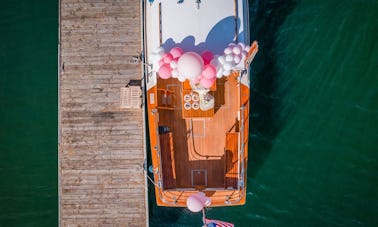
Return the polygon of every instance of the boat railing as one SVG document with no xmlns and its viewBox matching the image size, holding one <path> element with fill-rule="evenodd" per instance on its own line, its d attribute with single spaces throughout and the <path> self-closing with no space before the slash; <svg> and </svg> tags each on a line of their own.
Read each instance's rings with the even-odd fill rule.
<svg viewBox="0 0 378 227">
<path fill-rule="evenodd" d="M 242 199 L 244 194 L 245 186 L 245 146 L 246 142 L 244 137 L 245 135 L 245 115 L 244 117 L 246 105 L 242 105 L 240 109 L 240 132 L 239 140 L 238 161 L 238 179 L 237 184 L 238 198 L 235 200 L 228 199 L 225 203 L 227 204 L 231 204 L 240 202 Z"/>
<path fill-rule="evenodd" d="M 161 149 L 159 133 L 158 126 L 158 116 L 156 116 L 154 117 L 155 121 L 155 128 L 156 140 L 156 144 L 154 147 L 155 150 L 158 157 L 158 165 L 157 169 L 154 169 L 154 173 L 156 173 L 157 177 L 157 182 L 156 182 L 158 190 L 159 197 L 161 198 L 164 203 L 169 204 L 176 204 L 177 201 L 171 202 L 166 200 L 163 195 L 164 192 L 163 191 L 164 185 L 162 173 L 162 166 Z M 153 115 L 157 115 L 158 114 L 158 110 L 157 109 L 153 109 L 152 112 Z"/>
<path fill-rule="evenodd" d="M 176 204 L 180 202 L 182 203 L 183 201 L 186 202 L 187 198 L 191 195 L 197 192 L 198 192 L 198 190 L 189 188 L 188 190 L 183 190 L 179 189 L 175 190 L 164 190 L 163 193 L 165 197 L 165 198 L 175 202 L 166 202 L 166 199 L 164 201 L 165 203 Z M 236 194 L 236 190 L 234 190 L 228 194 L 223 193 L 217 194 L 215 194 L 211 195 L 212 200 L 216 202 L 224 199 L 225 195 L 229 200 L 234 199 L 239 199 L 239 196 L 237 192 Z M 211 191 L 221 191 L 225 189 L 223 188 L 207 188 L 206 190 L 202 190 L 202 192 Z M 191 193 L 185 193 L 189 191 L 193 192 Z M 231 202 L 234 203 L 234 202 L 235 201 Z"/>
</svg>

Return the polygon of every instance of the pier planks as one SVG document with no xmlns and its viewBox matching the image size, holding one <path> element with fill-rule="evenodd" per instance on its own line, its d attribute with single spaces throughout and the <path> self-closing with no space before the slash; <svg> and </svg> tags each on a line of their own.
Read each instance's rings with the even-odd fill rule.
<svg viewBox="0 0 378 227">
<path fill-rule="evenodd" d="M 129 59 L 139 53 L 141 49 L 141 28 L 140 1 L 122 0 L 60 0 L 59 7 L 60 12 L 59 57 L 59 204 L 60 226 L 148 226 L 148 216 L 146 198 L 146 182 L 142 165 L 145 159 L 144 146 L 144 122 L 142 109 L 123 110 L 119 108 L 120 87 L 124 86 L 130 79 L 140 79 L 142 74 L 140 65 L 130 63 Z"/>
</svg>

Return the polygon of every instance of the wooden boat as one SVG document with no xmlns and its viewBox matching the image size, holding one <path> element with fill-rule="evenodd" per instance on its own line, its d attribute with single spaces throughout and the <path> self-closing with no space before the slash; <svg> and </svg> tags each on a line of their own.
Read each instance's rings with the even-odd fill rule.
<svg viewBox="0 0 378 227">
<path fill-rule="evenodd" d="M 244 0 L 168 1 L 155 1 L 144 1 L 144 41 L 146 96 L 146 108 L 148 119 L 149 138 L 151 149 L 153 180 L 155 185 L 156 202 L 160 206 L 185 207 L 189 196 L 199 192 L 205 193 L 211 200 L 210 206 L 220 206 L 243 205 L 246 201 L 247 162 L 248 156 L 249 103 L 250 95 L 249 65 L 258 49 L 256 41 L 249 47 L 249 34 L 248 1 Z"/>
</svg>

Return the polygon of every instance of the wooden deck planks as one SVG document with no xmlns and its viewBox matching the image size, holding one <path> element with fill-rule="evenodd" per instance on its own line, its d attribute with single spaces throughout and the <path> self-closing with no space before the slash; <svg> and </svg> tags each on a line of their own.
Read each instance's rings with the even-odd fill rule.
<svg viewBox="0 0 378 227">
<path fill-rule="evenodd" d="M 144 122 L 142 109 L 124 110 L 119 109 L 120 87 L 124 86 L 130 79 L 140 79 L 142 74 L 140 65 L 129 63 L 129 59 L 141 51 L 141 27 L 140 2 L 128 0 L 60 0 L 60 6 L 59 96 L 59 226 L 148 226 L 148 217 L 146 199 L 146 182 L 142 165 L 145 159 L 144 144 Z"/>
<path fill-rule="evenodd" d="M 173 136 L 171 132 L 166 133 L 162 134 L 159 135 L 161 151 L 161 155 L 162 165 L 164 168 L 162 169 L 163 175 L 164 189 L 176 188 L 176 178 L 175 161 L 174 157 L 173 140 Z"/>
<path fill-rule="evenodd" d="M 238 104 L 238 99 L 234 99 L 234 103 L 230 97 L 238 97 L 237 78 L 231 75 L 227 80 L 223 79 L 217 81 L 215 100 L 216 100 L 215 107 L 216 112 L 213 118 L 183 119 L 182 114 L 181 101 L 183 88 L 181 88 L 182 84 L 173 79 L 163 80 L 158 80 L 158 87 L 161 89 L 172 89 L 178 96 L 177 102 L 179 102 L 177 111 L 168 111 L 162 112 L 159 116 L 159 125 L 168 126 L 172 132 L 175 150 L 174 156 L 176 167 L 176 187 L 188 188 L 193 187 L 192 182 L 192 170 L 196 170 L 207 169 L 207 187 L 212 188 L 225 186 L 226 155 L 225 153 L 226 139 L 227 132 L 236 131 Z M 191 134 L 187 132 L 193 132 L 193 138 Z"/>
</svg>

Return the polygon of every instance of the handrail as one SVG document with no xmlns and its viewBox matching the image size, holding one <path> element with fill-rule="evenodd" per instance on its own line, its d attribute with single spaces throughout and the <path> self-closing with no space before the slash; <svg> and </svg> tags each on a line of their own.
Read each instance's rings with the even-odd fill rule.
<svg viewBox="0 0 378 227">
<path fill-rule="evenodd" d="M 238 164 L 239 162 L 238 170 L 239 168 L 238 174 L 238 178 L 237 189 L 239 192 L 239 196 L 236 200 L 230 201 L 231 200 L 226 200 L 225 204 L 231 204 L 240 202 L 243 197 L 244 186 L 245 182 L 244 180 L 245 176 L 244 177 L 245 172 L 244 163 L 244 159 L 245 145 L 244 138 L 245 122 L 244 111 L 246 107 L 246 105 L 244 105 L 240 107 L 240 118 L 241 126 L 239 131 L 240 133 L 239 141 L 240 147 L 238 153 Z"/>
<path fill-rule="evenodd" d="M 168 204 L 176 204 L 176 202 L 170 202 L 166 200 L 162 194 L 163 192 L 163 186 L 164 184 L 162 174 L 162 168 L 161 149 L 159 136 L 158 123 L 158 119 L 155 115 L 155 126 L 156 140 L 156 144 L 154 148 L 159 158 L 158 163 L 158 169 L 155 171 L 154 169 L 154 173 L 156 173 L 158 178 L 157 185 L 157 187 L 160 199 L 165 203 Z M 158 113 L 157 109 L 153 109 L 152 112 L 153 115 L 157 113 Z"/>
<path fill-rule="evenodd" d="M 238 174 L 237 191 L 239 191 L 239 194 L 237 199 L 232 201 L 228 200 L 227 199 L 226 204 L 230 204 L 237 203 L 241 201 L 243 197 L 245 186 L 245 162 L 244 158 L 245 150 L 245 137 L 244 139 L 245 133 L 245 115 L 244 117 L 245 112 L 246 104 L 243 104 L 240 108 L 240 121 L 239 140 L 238 161 L 238 165 L 239 163 L 238 170 Z M 240 77 L 246 76 L 245 75 L 245 73 L 249 74 L 248 69 L 248 67 L 246 71 L 241 71 L 240 73 Z"/>
</svg>

